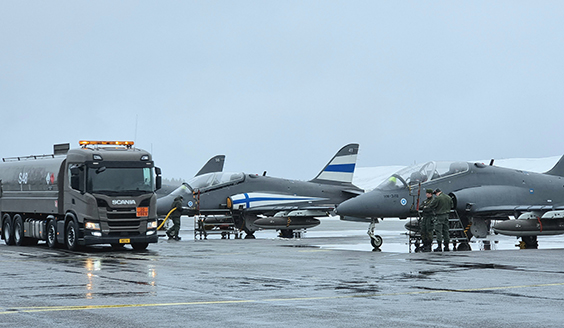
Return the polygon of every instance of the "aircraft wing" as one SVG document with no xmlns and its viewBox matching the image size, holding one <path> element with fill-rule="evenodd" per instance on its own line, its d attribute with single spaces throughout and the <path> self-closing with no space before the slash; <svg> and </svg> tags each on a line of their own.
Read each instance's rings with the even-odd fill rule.
<svg viewBox="0 0 564 328">
<path fill-rule="evenodd" d="M 343 193 L 350 194 L 356 196 L 360 195 L 364 193 L 364 191 L 359 189 L 347 189 L 342 191 L 345 192 Z"/>
<path fill-rule="evenodd" d="M 555 207 L 551 205 L 496 205 L 494 206 L 487 206 L 475 208 L 471 208 L 469 212 L 475 216 L 486 217 L 506 217 L 509 215 L 514 215 L 515 213 L 532 212 L 547 212 L 555 210 L 563 210 L 564 207 L 562 206 Z"/>
<path fill-rule="evenodd" d="M 265 214 L 299 210 L 305 211 L 309 211 L 328 212 L 332 211 L 335 207 L 334 205 L 332 206 L 329 205 L 325 206 L 304 206 L 289 205 L 285 206 L 266 206 L 252 207 L 244 210 L 245 212 L 258 214 Z"/>
</svg>

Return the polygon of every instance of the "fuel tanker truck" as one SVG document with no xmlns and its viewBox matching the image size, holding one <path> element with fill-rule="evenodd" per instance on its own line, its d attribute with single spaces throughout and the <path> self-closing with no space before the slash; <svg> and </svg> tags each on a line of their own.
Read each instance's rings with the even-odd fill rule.
<svg viewBox="0 0 564 328">
<path fill-rule="evenodd" d="M 155 167 L 150 153 L 133 147 L 133 141 L 79 141 L 80 148 L 71 149 L 69 144 L 55 145 L 53 155 L 35 155 L 22 157 L 4 158 L 0 165 L 0 220 L 1 237 L 7 245 L 33 245 L 40 241 L 45 241 L 49 247 L 65 247 L 72 251 L 83 245 L 110 244 L 115 248 L 130 244 L 134 250 L 145 250 L 149 243 L 158 242 L 157 227 L 156 200 L 155 190 L 161 187 L 160 169 Z"/>
</svg>

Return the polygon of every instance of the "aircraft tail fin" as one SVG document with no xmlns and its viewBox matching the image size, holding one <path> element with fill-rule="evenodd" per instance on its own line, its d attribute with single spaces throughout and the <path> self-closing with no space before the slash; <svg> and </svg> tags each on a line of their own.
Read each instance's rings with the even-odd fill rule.
<svg viewBox="0 0 564 328">
<path fill-rule="evenodd" d="M 353 176 L 356 164 L 357 156 L 359 148 L 359 144 L 353 143 L 342 147 L 325 167 L 311 182 L 331 184 L 352 184 Z"/>
<path fill-rule="evenodd" d="M 200 170 L 195 176 L 199 176 L 207 173 L 218 172 L 222 172 L 224 166 L 225 156 L 226 155 L 217 155 L 209 160 Z"/>
<path fill-rule="evenodd" d="M 564 177 L 564 156 L 562 156 L 552 169 L 544 173 L 546 174 Z"/>
</svg>

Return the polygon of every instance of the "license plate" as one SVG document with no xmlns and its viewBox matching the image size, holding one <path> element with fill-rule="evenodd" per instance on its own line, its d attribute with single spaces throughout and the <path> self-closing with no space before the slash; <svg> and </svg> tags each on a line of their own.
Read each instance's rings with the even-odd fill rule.
<svg viewBox="0 0 564 328">
<path fill-rule="evenodd" d="M 119 243 L 121 244 L 130 243 L 130 239 L 119 239 Z"/>
</svg>

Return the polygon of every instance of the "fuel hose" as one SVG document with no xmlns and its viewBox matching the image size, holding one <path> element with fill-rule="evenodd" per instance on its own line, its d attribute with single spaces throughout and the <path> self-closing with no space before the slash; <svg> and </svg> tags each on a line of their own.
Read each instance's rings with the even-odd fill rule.
<svg viewBox="0 0 564 328">
<path fill-rule="evenodd" d="M 175 207 L 171 209 L 166 216 L 163 222 L 158 226 L 157 230 L 160 230 L 168 219 L 171 213 L 176 210 L 176 207 Z"/>
</svg>

